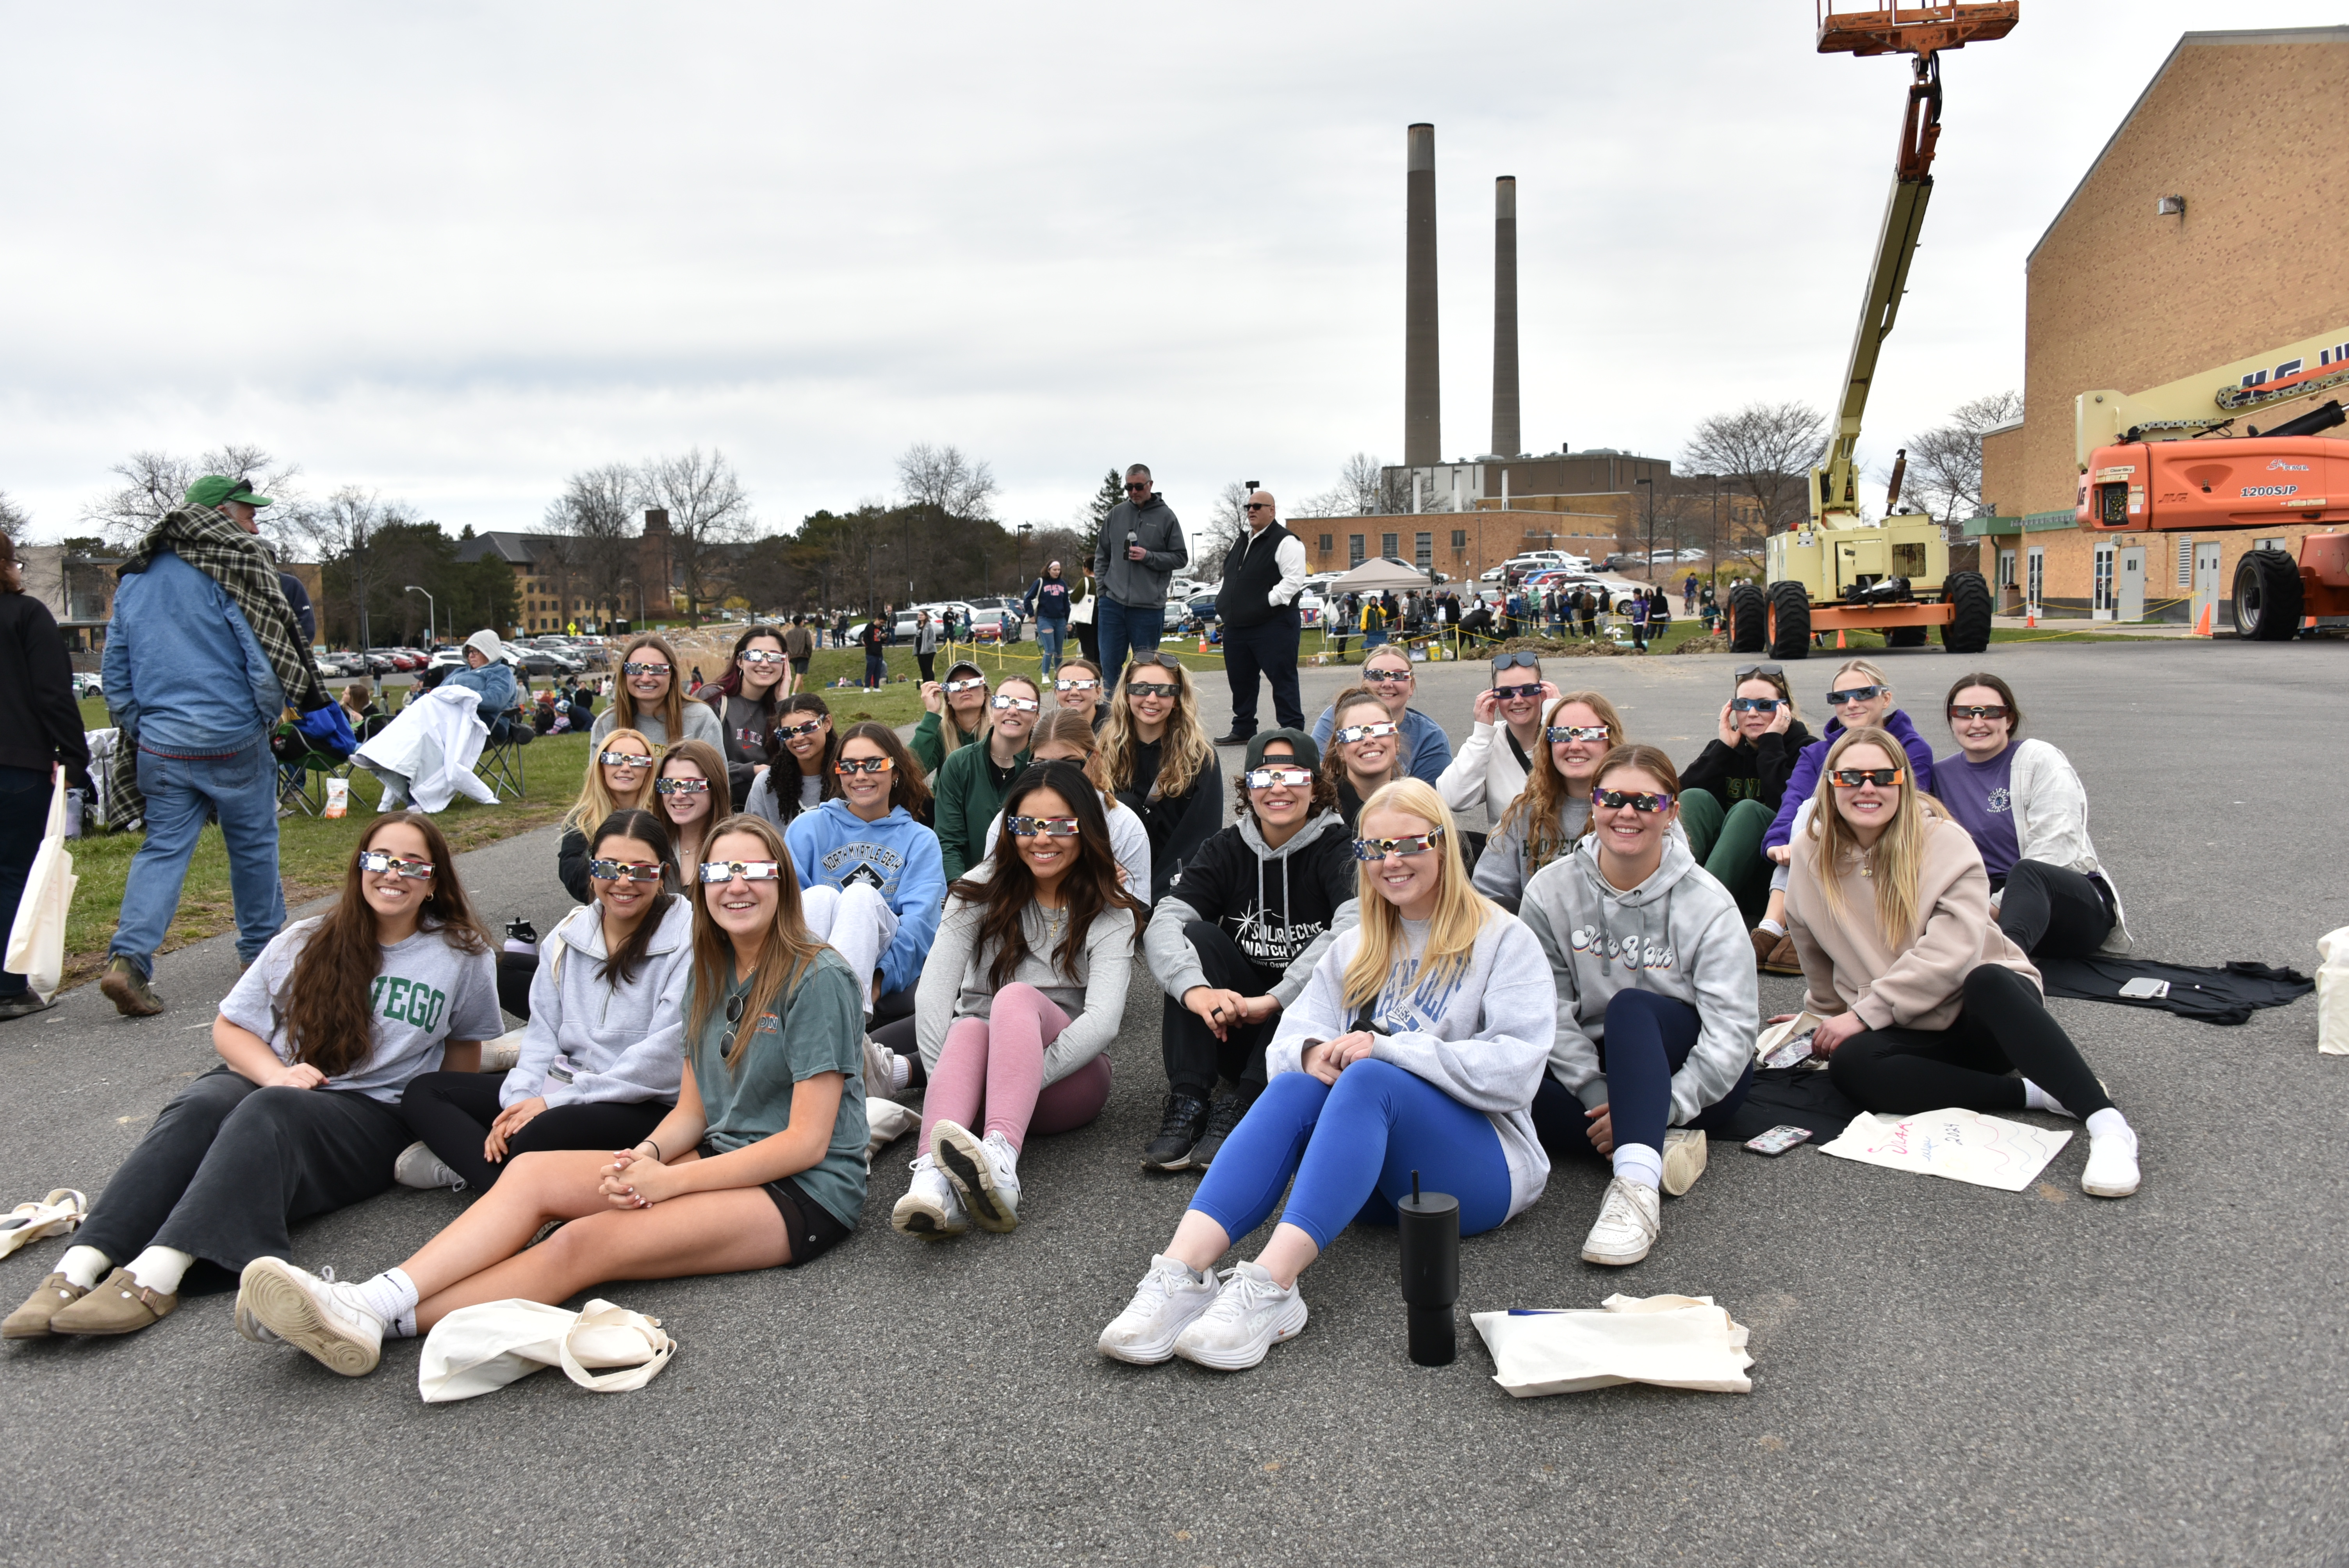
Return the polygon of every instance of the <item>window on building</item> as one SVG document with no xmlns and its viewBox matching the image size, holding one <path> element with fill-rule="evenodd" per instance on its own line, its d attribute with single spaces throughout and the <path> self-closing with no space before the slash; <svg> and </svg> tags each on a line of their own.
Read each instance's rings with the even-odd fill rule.
<svg viewBox="0 0 2349 1568">
<path fill-rule="evenodd" d="M 1465 548 L 1467 543 L 1467 534 L 1465 530 L 1454 530 L 1452 533 L 1452 548 L 1455 550 L 1462 550 Z"/>
<path fill-rule="evenodd" d="M 1414 564 L 1423 572 L 1431 570 L 1433 565 L 1433 532 L 1423 531 L 1415 534 Z"/>
<path fill-rule="evenodd" d="M 1325 555 L 1330 553 L 1333 549 L 1333 535 L 1327 533 L 1323 533 L 1319 536 L 1319 552 Z"/>
<path fill-rule="evenodd" d="M 1349 535 L 1349 565 L 1360 565 L 1365 558 L 1365 536 L 1358 533 Z"/>
<path fill-rule="evenodd" d="M 1387 557 L 1397 557 L 1399 553 L 1399 534 L 1392 532 L 1381 534 L 1381 554 Z"/>
<path fill-rule="evenodd" d="M 1998 552 L 1998 572 L 1997 585 L 2004 590 L 2015 587 L 2016 573 L 2016 552 L 2011 549 Z"/>
<path fill-rule="evenodd" d="M 2189 587 L 2192 586 L 2193 541 L 2191 535 L 2180 535 L 2177 541 L 2176 580 L 2178 586 Z"/>
</svg>

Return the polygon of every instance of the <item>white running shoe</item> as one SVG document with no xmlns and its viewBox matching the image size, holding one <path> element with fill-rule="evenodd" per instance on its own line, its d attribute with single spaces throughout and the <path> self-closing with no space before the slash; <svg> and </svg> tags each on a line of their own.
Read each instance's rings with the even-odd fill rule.
<svg viewBox="0 0 2349 1568">
<path fill-rule="evenodd" d="M 2137 1140 L 2133 1130 L 2127 1129 L 2091 1137 L 2087 1160 L 2082 1176 L 2082 1188 L 2088 1195 L 2116 1199 L 2129 1196 L 2137 1190 L 2140 1181 Z"/>
<path fill-rule="evenodd" d="M 1644 1260 L 1660 1233 L 1661 1194 L 1653 1188 L 1617 1177 L 1609 1184 L 1600 1213 L 1586 1239 L 1581 1254 L 1584 1262 L 1609 1266 L 1624 1266 Z"/>
<path fill-rule="evenodd" d="M 1663 1192 L 1675 1197 L 1684 1195 L 1706 1169 L 1708 1157 L 1708 1137 L 1702 1130 L 1690 1128 L 1672 1128 L 1665 1132 L 1661 1155 Z"/>
<path fill-rule="evenodd" d="M 463 1191 L 466 1182 L 420 1140 L 407 1147 L 397 1159 L 394 1174 L 396 1182 L 404 1187 L 420 1190 L 448 1190 Z"/>
<path fill-rule="evenodd" d="M 1172 1357 L 1177 1338 L 1218 1298 L 1216 1276 L 1196 1277 L 1187 1266 L 1163 1253 L 1153 1258 L 1150 1268 L 1126 1307 L 1101 1334 L 1096 1346 L 1102 1355 L 1135 1365 L 1156 1365 Z"/>
<path fill-rule="evenodd" d="M 930 1152 L 968 1206 L 972 1219 L 981 1229 L 999 1234 L 1016 1229 L 1021 1189 L 1017 1171 L 1018 1153 L 1000 1132 L 990 1132 L 982 1140 L 952 1120 L 939 1120 L 933 1128 Z"/>
<path fill-rule="evenodd" d="M 863 1052 L 864 1089 L 868 1097 L 894 1099 L 898 1091 L 894 1086 L 895 1055 L 867 1034 L 863 1043 Z"/>
<path fill-rule="evenodd" d="M 909 1191 L 893 1208 L 890 1223 L 897 1232 L 924 1240 L 936 1240 L 962 1233 L 968 1228 L 968 1217 L 958 1193 L 931 1156 L 926 1153 L 911 1162 L 914 1177 Z"/>
<path fill-rule="evenodd" d="M 1174 1340 L 1174 1354 L 1205 1367 L 1223 1371 L 1243 1370 L 1258 1365 L 1272 1345 L 1292 1338 L 1308 1324 L 1309 1312 L 1296 1285 L 1283 1288 L 1256 1263 L 1241 1263 L 1226 1273 L 1216 1299 Z"/>
<path fill-rule="evenodd" d="M 305 1351 L 331 1370 L 347 1377 L 362 1376 L 378 1367 L 385 1324 L 361 1302 L 357 1287 L 304 1271 L 278 1258 L 262 1257 L 248 1264 L 242 1273 L 237 1307 L 241 1333 L 245 1320 Z M 258 1332 L 244 1335 L 261 1343 Z"/>
</svg>

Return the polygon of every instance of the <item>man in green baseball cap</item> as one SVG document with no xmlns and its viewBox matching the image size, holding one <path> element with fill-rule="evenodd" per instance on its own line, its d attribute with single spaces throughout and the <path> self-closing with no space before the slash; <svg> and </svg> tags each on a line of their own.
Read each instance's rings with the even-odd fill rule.
<svg viewBox="0 0 2349 1568">
<path fill-rule="evenodd" d="M 185 501 L 223 512 L 244 532 L 258 535 L 257 510 L 275 504 L 273 499 L 255 493 L 245 480 L 209 474 L 193 481 L 185 491 Z"/>
</svg>

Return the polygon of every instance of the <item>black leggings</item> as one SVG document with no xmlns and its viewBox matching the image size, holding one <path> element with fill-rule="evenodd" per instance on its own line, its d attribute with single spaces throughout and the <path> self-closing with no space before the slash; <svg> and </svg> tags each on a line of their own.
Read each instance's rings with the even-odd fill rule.
<svg viewBox="0 0 2349 1568">
<path fill-rule="evenodd" d="M 2065 868 L 2027 860 L 2018 861 L 2006 875 L 2000 895 L 1999 926 L 2003 933 L 2033 957 L 2076 958 L 2091 956 L 2101 947 L 2115 923 L 2114 913 L 2099 881 Z"/>
<path fill-rule="evenodd" d="M 1202 1099 L 1211 1099 L 1219 1076 L 1239 1084 L 1244 1098 L 1253 1098 L 1267 1083 L 1265 1048 L 1277 1030 L 1278 1014 L 1257 1024 L 1232 1026 L 1219 1041 L 1205 1022 L 1174 997 L 1166 997 L 1163 1011 L 1163 1055 L 1170 1088 L 1190 1090 Z M 1270 980 L 1217 923 L 1195 920 L 1185 923 L 1185 932 L 1199 956 L 1206 985 L 1247 996 L 1268 994 L 1279 976 L 1277 972 Z"/>
<path fill-rule="evenodd" d="M 2100 1083 L 2026 979 L 2002 965 L 1986 964 L 1974 968 L 1963 981 L 1961 1011 L 1946 1029 L 1890 1028 L 1865 1031 L 1847 1039 L 1830 1057 L 1834 1087 L 1868 1110 L 1902 1115 L 1952 1107 L 1991 1111 L 2023 1109 L 2024 1095 L 2018 1070 L 2081 1119 L 2112 1105 Z"/>
<path fill-rule="evenodd" d="M 536 1150 L 621 1150 L 646 1139 L 674 1107 L 658 1101 L 586 1104 L 549 1108 L 508 1139 L 506 1161 L 492 1164 L 483 1152 L 489 1129 L 500 1111 L 499 1093 L 505 1075 L 500 1072 L 438 1072 L 419 1076 L 406 1088 L 399 1109 L 409 1130 L 477 1193 L 489 1190 L 515 1155 Z"/>
</svg>

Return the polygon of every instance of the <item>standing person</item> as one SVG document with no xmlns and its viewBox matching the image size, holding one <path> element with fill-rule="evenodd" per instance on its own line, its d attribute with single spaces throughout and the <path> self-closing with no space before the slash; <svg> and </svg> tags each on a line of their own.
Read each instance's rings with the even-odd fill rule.
<svg viewBox="0 0 2349 1568">
<path fill-rule="evenodd" d="M 869 616 L 858 634 L 857 642 L 864 655 L 864 687 L 876 690 L 885 683 L 886 676 L 886 650 L 891 639 L 891 627 L 879 614 Z"/>
<path fill-rule="evenodd" d="M 595 718 L 590 731 L 591 742 L 600 742 L 619 729 L 636 730 L 657 748 L 685 738 L 701 739 L 722 750 L 726 740 L 719 716 L 707 703 L 688 700 L 683 694 L 678 655 L 662 636 L 642 632 L 629 640 L 622 652 L 621 679 L 614 686 L 611 705 Z"/>
<path fill-rule="evenodd" d="M 1769 899 L 1772 863 L 1762 853 L 1764 838 L 1782 804 L 1796 759 L 1814 738 L 1802 722 L 1782 666 L 1773 664 L 1742 665 L 1733 673 L 1733 693 L 1717 716 L 1717 736 L 1679 776 L 1678 815 L 1696 860 L 1737 899 L 1750 929 L 1762 918 Z"/>
<path fill-rule="evenodd" d="M 1168 586 L 1173 574 L 1188 564 L 1189 557 L 1178 519 L 1162 498 L 1154 494 L 1150 469 L 1138 462 L 1125 471 L 1125 499 L 1112 509 L 1102 526 L 1092 570 L 1101 595 L 1096 614 L 1101 664 L 1122 677 L 1131 655 L 1157 652 L 1164 631 Z"/>
<path fill-rule="evenodd" d="M 584 774 L 581 794 L 564 817 L 558 844 L 558 878 L 577 903 L 594 902 L 593 882 L 587 872 L 591 857 L 588 833 L 616 811 L 624 809 L 651 810 L 656 794 L 651 787 L 656 765 L 655 748 L 647 737 L 636 730 L 616 730 L 591 742 L 591 759 Z"/>
<path fill-rule="evenodd" d="M 790 663 L 790 673 L 783 692 L 785 696 L 796 695 L 807 688 L 808 675 L 817 639 L 808 630 L 804 614 L 795 614 L 792 618 L 789 629 L 783 634 L 782 645 Z"/>
<path fill-rule="evenodd" d="M 1683 614 L 1693 615 L 1696 608 L 1699 581 L 1696 573 L 1692 570 L 1687 575 L 1683 584 Z"/>
<path fill-rule="evenodd" d="M 712 824 L 730 814 L 727 806 L 726 762 L 704 742 L 688 740 L 672 747 L 659 760 L 652 784 L 651 810 L 669 834 L 678 882 L 692 886 Z"/>
<path fill-rule="evenodd" d="M 1152 843 L 1152 882 L 1147 902 L 1155 905 L 1189 855 L 1222 825 L 1222 780 L 1219 759 L 1198 718 L 1195 687 L 1190 674 L 1172 654 L 1139 654 L 1128 667 L 1102 739 L 1102 778 L 1110 789 L 1142 816 Z"/>
<path fill-rule="evenodd" d="M 1085 658 L 1098 667 L 1101 656 L 1096 622 L 1099 595 L 1092 566 L 1088 562 L 1082 569 L 1083 582 L 1072 592 L 1069 625 Z"/>
<path fill-rule="evenodd" d="M 176 913 L 188 864 L 208 816 L 217 818 L 227 852 L 240 960 L 250 965 L 285 925 L 285 903 L 279 872 L 276 769 L 268 741 L 286 707 L 305 714 L 330 705 L 258 534 L 257 508 L 274 503 L 236 480 L 209 475 L 189 486 L 185 500 L 148 532 L 123 563 L 102 663 L 105 699 L 119 736 L 114 762 L 114 788 L 128 801 L 144 798 L 145 837 L 130 865 L 100 989 L 124 1016 L 150 1016 L 164 1009 L 151 985 L 153 959 Z"/>
<path fill-rule="evenodd" d="M 926 609 L 916 613 L 916 624 L 914 635 L 914 650 L 919 671 L 920 681 L 926 685 L 935 681 L 935 659 L 941 642 L 939 626 L 930 612 Z"/>
<path fill-rule="evenodd" d="M 1383 597 L 1372 592 L 1362 596 L 1361 602 L 1360 624 L 1366 657 L 1374 650 L 1385 645 L 1388 639 L 1387 630 L 1390 619 Z"/>
<path fill-rule="evenodd" d="M 797 870 L 807 926 L 847 958 L 858 982 L 864 1015 L 885 1022 L 911 1012 L 918 976 L 936 934 L 946 885 L 937 837 L 925 823 L 931 798 L 907 749 L 886 723 L 864 721 L 849 726 L 837 745 L 836 791 L 818 807 L 794 816 L 784 834 Z"/>
<path fill-rule="evenodd" d="M 849 646 L 848 632 L 851 617 L 849 612 L 843 609 L 836 614 L 833 624 L 833 646 L 843 649 Z"/>
<path fill-rule="evenodd" d="M 1153 910 L 1143 941 L 1145 959 L 1165 995 L 1161 1034 L 1168 1086 L 1160 1130 L 1142 1153 L 1145 1170 L 1206 1169 L 1266 1084 L 1265 1051 L 1284 1008 L 1297 1001 L 1330 942 L 1356 923 L 1357 873 L 1351 842 L 1312 740 L 1299 729 L 1262 732 L 1247 747 L 1245 773 L 1236 782 L 1238 819 L 1208 839 L 1170 884 L 1166 899 Z M 1219 1078 L 1234 1085 L 1231 1094 L 1216 1098 Z"/>
<path fill-rule="evenodd" d="M 1474 879 L 1478 892 L 1514 912 L 1531 875 L 1567 852 L 1588 828 L 1598 768 L 1609 751 L 1625 743 L 1623 726 L 1612 703 L 1597 692 L 1578 691 L 1561 695 L 1548 705 L 1544 717 L 1545 744 L 1536 755 L 1524 789 L 1505 810 L 1476 865 Z"/>
<path fill-rule="evenodd" d="M 1415 670 L 1405 650 L 1390 647 L 1366 653 L 1361 685 L 1378 695 L 1387 707 L 1389 717 L 1401 726 L 1406 772 L 1432 785 L 1438 783 L 1453 758 L 1452 748 L 1442 726 L 1409 705 L 1416 688 Z M 1312 727 L 1313 738 L 1327 751 L 1335 725 L 1335 707 L 1326 707 Z"/>
<path fill-rule="evenodd" d="M 1972 837 L 1910 783 L 1901 740 L 1872 727 L 1849 730 L 1831 747 L 1821 770 L 1821 801 L 1791 862 L 1786 914 L 1806 983 L 1806 1009 L 1823 1018 L 1813 1036 L 1814 1053 L 1827 1057 L 1835 1086 L 1868 1110 L 1900 1115 L 1953 1107 L 1992 1112 L 2035 1109 L 2084 1119 L 2091 1142 L 2081 1185 L 2090 1196 L 2125 1198 L 2139 1186 L 2137 1136 L 2044 1004 L 2038 971 L 1990 917 L 1988 880 Z"/>
<path fill-rule="evenodd" d="M 745 810 L 783 830 L 802 810 L 809 810 L 839 792 L 834 770 L 839 747 L 828 705 L 812 692 L 788 697 L 778 710 L 775 728 L 771 737 L 771 766 L 753 786 Z"/>
<path fill-rule="evenodd" d="M 1247 527 L 1226 552 L 1216 601 L 1233 706 L 1231 729 L 1214 744 L 1245 746 L 1256 730 L 1258 673 L 1269 683 L 1276 722 L 1284 728 L 1303 729 L 1304 722 L 1299 688 L 1298 657 L 1302 628 L 1296 603 L 1307 574 L 1306 551 L 1300 539 L 1276 521 L 1277 500 L 1270 491 L 1257 489 L 1243 503 Z"/>
<path fill-rule="evenodd" d="M 1027 609 L 1034 617 L 1042 675 L 1048 679 L 1055 673 L 1061 659 L 1072 606 L 1071 587 L 1064 576 L 1061 562 L 1050 561 L 1042 573 L 1031 583 L 1025 597 Z"/>
<path fill-rule="evenodd" d="M 1758 1017 L 1757 985 L 1743 918 L 1724 889 L 1697 865 L 1684 841 L 1670 832 L 1682 793 L 1668 758 L 1652 747 L 1625 745 L 1608 753 L 1595 777 L 1592 830 L 1526 882 L 1520 914 L 1547 955 L 1556 990 L 1556 1033 L 1532 1115 L 1546 1148 L 1611 1161 L 1612 1179 L 1581 1254 L 1586 1263 L 1621 1267 L 1646 1257 L 1660 1232 L 1660 1192 L 1682 1195 L 1706 1166 L 1706 1132 L 1727 1124 L 1752 1086 Z"/>
<path fill-rule="evenodd" d="M 1375 693 L 1360 687 L 1340 693 L 1333 706 L 1337 717 L 1324 770 L 1332 793 L 1335 810 L 1349 831 L 1354 830 L 1365 801 L 1390 782 L 1410 776 L 1402 759 L 1402 727 L 1391 719 L 1381 698 Z"/>
<path fill-rule="evenodd" d="M 1634 591 L 1630 614 L 1635 651 L 1643 654 L 1647 651 L 1648 625 L 1652 608 L 1652 600 L 1648 593 Z"/>
<path fill-rule="evenodd" d="M 990 716 L 980 743 L 964 747 L 947 757 L 934 779 L 935 822 L 947 882 L 956 881 L 986 858 L 986 828 L 1002 804 L 1005 790 L 1030 765 L 1029 740 L 1042 709 L 1036 684 L 1023 675 L 1005 676 L 990 700 Z"/>
<path fill-rule="evenodd" d="M 771 625 L 753 624 L 737 637 L 727 668 L 714 685 L 701 687 L 699 697 L 719 718 L 723 741 L 720 750 L 726 763 L 729 801 L 716 817 L 740 811 L 758 776 L 766 769 L 778 699 L 782 695 L 789 667 L 781 633 Z"/>
<path fill-rule="evenodd" d="M 429 817 L 401 811 L 368 822 L 348 861 L 339 901 L 326 914 L 295 923 L 274 937 L 224 997 L 211 1033 L 221 1064 L 184 1086 L 156 1118 L 115 1174 L 54 1272 L 0 1330 L 5 1338 L 132 1334 L 173 1313 L 186 1273 L 201 1259 L 234 1273 L 255 1257 L 287 1251 L 291 1223 L 358 1202 L 392 1186 L 396 1161 L 413 1139 L 397 1107 L 407 1083 L 424 1071 L 477 1067 L 480 1042 L 501 1032 L 492 946 L 465 896 L 445 840 Z"/>
<path fill-rule="evenodd" d="M 1107 722 L 1109 705 L 1104 699 L 1103 678 L 1100 667 L 1090 657 L 1074 657 L 1062 660 L 1053 680 L 1055 705 L 1059 709 L 1081 714 L 1098 733 Z"/>
<path fill-rule="evenodd" d="M 1350 593 L 1343 596 L 1330 598 L 1325 609 L 1323 618 L 1325 638 L 1334 648 L 1338 664 L 1344 665 L 1347 661 L 1347 642 L 1355 630 L 1357 611 L 1355 596 Z"/>
<path fill-rule="evenodd" d="M 1587 588 L 1578 593 L 1578 613 L 1582 635 L 1587 639 L 1594 639 L 1598 636 L 1597 619 L 1603 595 L 1599 590 Z"/>
<path fill-rule="evenodd" d="M 919 691 L 926 712 L 909 742 L 926 776 L 934 777 L 952 753 L 977 741 L 985 732 L 989 713 L 991 690 L 983 670 L 972 660 L 956 659 L 948 667 L 943 683 L 924 683 Z"/>
<path fill-rule="evenodd" d="M 11 930 L 30 871 L 42 841 L 58 768 L 63 767 L 69 785 L 88 789 L 88 753 L 65 644 L 46 604 L 23 592 L 22 570 L 13 541 L 0 533 L 0 934 Z M 52 1006 L 32 993 L 24 975 L 0 970 L 0 1022 Z"/>
<path fill-rule="evenodd" d="M 1490 687 L 1477 694 L 1472 707 L 1472 732 L 1435 782 L 1448 807 L 1463 820 L 1464 836 L 1478 846 L 1520 791 L 1543 744 L 1542 710 L 1546 702 L 1558 696 L 1556 686 L 1545 678 L 1537 654 L 1521 652 L 1493 656 Z M 1482 820 L 1485 831 L 1475 831 L 1464 825 Z"/>
</svg>

